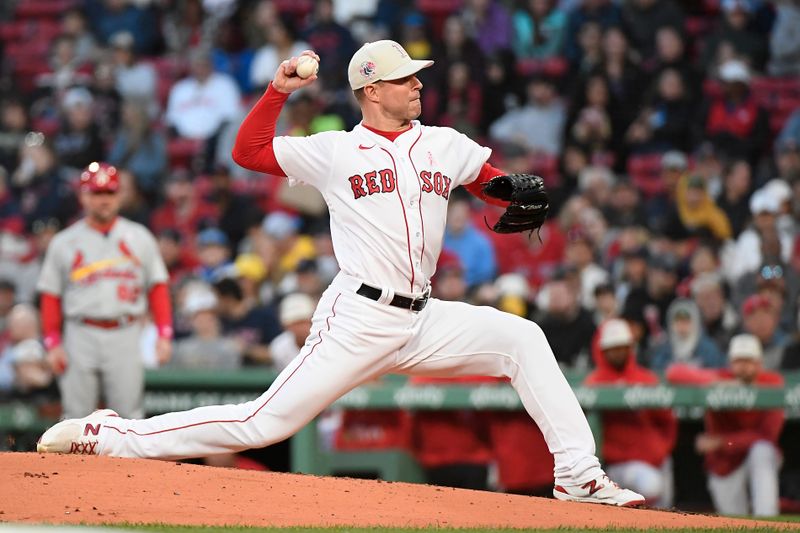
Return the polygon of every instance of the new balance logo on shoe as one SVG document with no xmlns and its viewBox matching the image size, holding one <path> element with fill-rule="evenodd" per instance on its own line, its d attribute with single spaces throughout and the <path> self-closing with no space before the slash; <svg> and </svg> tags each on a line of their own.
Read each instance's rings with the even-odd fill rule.
<svg viewBox="0 0 800 533">
<path fill-rule="evenodd" d="M 603 485 L 597 486 L 597 480 L 592 480 L 584 485 L 580 488 L 587 489 L 590 496 L 595 494 L 596 492 L 602 488 L 603 488 Z"/>
<path fill-rule="evenodd" d="M 90 432 L 94 435 L 97 436 L 99 433 L 101 425 L 99 424 L 90 424 L 86 423 L 83 435 L 88 436 Z"/>
</svg>

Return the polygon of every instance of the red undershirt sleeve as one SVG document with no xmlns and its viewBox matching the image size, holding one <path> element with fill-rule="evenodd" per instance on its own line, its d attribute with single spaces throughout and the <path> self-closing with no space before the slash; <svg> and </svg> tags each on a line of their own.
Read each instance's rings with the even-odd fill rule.
<svg viewBox="0 0 800 533">
<path fill-rule="evenodd" d="M 62 312 L 60 297 L 49 293 L 42 293 L 40 301 L 43 336 L 43 341 L 47 350 L 57 347 L 61 344 Z"/>
<path fill-rule="evenodd" d="M 151 313 L 158 332 L 159 337 L 164 338 L 171 339 L 173 335 L 171 303 L 168 288 L 166 283 L 158 283 L 152 286 L 148 294 L 148 300 Z"/>
<path fill-rule="evenodd" d="M 486 161 L 481 169 L 476 180 L 464 186 L 466 190 L 483 201 L 495 205 L 502 207 L 506 207 L 510 204 L 505 201 L 485 195 L 482 189 L 483 184 L 487 182 L 494 177 L 507 174 L 504 172 L 494 167 Z"/>
<path fill-rule="evenodd" d="M 245 118 L 239 129 L 232 152 L 233 160 L 242 167 L 255 171 L 285 177 L 286 173 L 280 166 L 275 156 L 273 145 L 277 121 L 283 106 L 289 95 L 276 90 L 270 83 L 266 91 Z"/>
</svg>

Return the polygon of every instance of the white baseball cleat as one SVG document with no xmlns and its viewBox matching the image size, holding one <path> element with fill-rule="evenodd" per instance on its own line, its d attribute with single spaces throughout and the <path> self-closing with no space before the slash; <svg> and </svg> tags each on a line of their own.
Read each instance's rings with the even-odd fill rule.
<svg viewBox="0 0 800 533">
<path fill-rule="evenodd" d="M 586 503 L 593 503 L 627 507 L 643 505 L 646 499 L 641 495 L 631 490 L 622 488 L 608 478 L 606 474 L 580 486 L 564 486 L 556 485 L 553 490 L 553 494 L 556 499 L 564 501 L 572 501 Z"/>
<path fill-rule="evenodd" d="M 109 417 L 119 417 L 117 413 L 110 409 L 95 410 L 92 414 L 80 419 L 67 419 L 56 424 L 45 432 L 40 438 L 37 444 L 37 452 L 45 453 L 97 455 L 98 436 L 104 420 Z"/>
</svg>

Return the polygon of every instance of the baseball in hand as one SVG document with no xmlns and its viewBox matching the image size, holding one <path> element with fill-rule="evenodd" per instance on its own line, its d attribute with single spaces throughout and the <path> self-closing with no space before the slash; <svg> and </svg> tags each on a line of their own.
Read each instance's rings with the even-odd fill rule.
<svg viewBox="0 0 800 533">
<path fill-rule="evenodd" d="M 304 55 L 299 57 L 296 67 L 296 75 L 300 78 L 305 79 L 318 72 L 319 62 L 312 57 L 307 55 Z"/>
</svg>

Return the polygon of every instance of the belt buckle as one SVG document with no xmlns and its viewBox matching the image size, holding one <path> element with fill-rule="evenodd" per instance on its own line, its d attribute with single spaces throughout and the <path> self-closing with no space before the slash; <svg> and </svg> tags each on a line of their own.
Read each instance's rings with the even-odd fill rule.
<svg viewBox="0 0 800 533">
<path fill-rule="evenodd" d="M 414 311 L 414 304 L 419 301 L 423 302 L 421 307 L 417 312 L 423 310 L 426 305 L 431 293 L 431 285 L 428 285 L 425 290 L 422 296 L 416 298 L 412 298 L 410 308 L 409 310 Z"/>
</svg>

